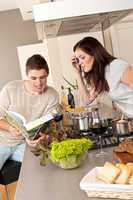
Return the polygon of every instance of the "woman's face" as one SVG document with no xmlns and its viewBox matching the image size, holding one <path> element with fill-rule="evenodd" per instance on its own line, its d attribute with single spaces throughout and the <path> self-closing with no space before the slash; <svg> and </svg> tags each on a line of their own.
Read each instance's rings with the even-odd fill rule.
<svg viewBox="0 0 133 200">
<path fill-rule="evenodd" d="M 78 57 L 79 63 L 79 64 L 82 68 L 84 72 L 88 72 L 91 71 L 94 61 L 94 57 L 88 54 L 79 48 L 78 47 L 75 51 L 75 55 L 77 59 Z"/>
<path fill-rule="evenodd" d="M 43 92 L 45 89 L 47 85 L 47 77 L 48 75 L 45 69 L 42 69 L 38 70 L 30 70 L 27 75 L 29 82 L 28 80 L 29 87 L 31 90 L 31 92 L 33 92 L 37 94 L 39 94 L 43 93 Z"/>
</svg>

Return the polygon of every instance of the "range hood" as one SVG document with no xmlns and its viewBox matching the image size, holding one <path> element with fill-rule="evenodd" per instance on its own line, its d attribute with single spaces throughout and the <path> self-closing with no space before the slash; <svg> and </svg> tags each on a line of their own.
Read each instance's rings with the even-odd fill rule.
<svg viewBox="0 0 133 200">
<path fill-rule="evenodd" d="M 133 12 L 133 0 L 78 0 L 61 0 L 59 1 L 50 2 L 34 5 L 33 8 L 33 13 L 34 19 L 37 24 L 37 25 L 45 35 L 45 37 L 53 37 L 71 34 L 74 34 L 84 32 L 104 30 L 119 20 L 123 18 L 132 12 Z"/>
</svg>

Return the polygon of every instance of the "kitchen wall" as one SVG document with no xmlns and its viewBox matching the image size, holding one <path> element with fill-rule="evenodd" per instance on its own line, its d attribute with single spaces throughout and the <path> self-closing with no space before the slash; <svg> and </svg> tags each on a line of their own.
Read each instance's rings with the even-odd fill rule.
<svg viewBox="0 0 133 200">
<path fill-rule="evenodd" d="M 3 85 L 9 81 L 16 79 L 20 79 L 21 78 L 20 73 L 19 63 L 17 53 L 17 46 L 34 43 L 38 43 L 37 35 L 34 22 L 32 21 L 23 21 L 23 20 L 18 9 L 14 10 L 8 11 L 4 11 L 0 12 L 0 90 L 3 86 Z"/>
</svg>

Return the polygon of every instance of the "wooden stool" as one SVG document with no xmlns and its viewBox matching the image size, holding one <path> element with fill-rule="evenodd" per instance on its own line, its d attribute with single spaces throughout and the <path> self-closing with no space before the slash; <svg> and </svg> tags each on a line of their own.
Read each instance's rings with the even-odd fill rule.
<svg viewBox="0 0 133 200">
<path fill-rule="evenodd" d="M 4 165 L 0 171 L 0 184 L 5 186 L 6 196 L 7 200 L 10 200 L 10 196 L 7 185 L 14 182 L 18 180 L 21 167 L 21 162 L 19 162 L 11 160 L 8 159 L 5 163 Z"/>
</svg>

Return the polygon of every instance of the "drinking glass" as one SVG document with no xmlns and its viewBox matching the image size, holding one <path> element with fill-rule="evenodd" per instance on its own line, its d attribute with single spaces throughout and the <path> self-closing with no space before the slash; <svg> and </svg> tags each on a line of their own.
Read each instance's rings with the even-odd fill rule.
<svg viewBox="0 0 133 200">
<path fill-rule="evenodd" d="M 106 156 L 107 154 L 103 149 L 102 141 L 103 143 L 102 139 L 102 135 L 100 135 L 98 136 L 100 145 L 100 150 L 96 155 L 96 157 Z"/>
<path fill-rule="evenodd" d="M 101 119 L 101 126 L 100 130 L 98 134 L 98 138 L 100 146 L 100 150 L 96 155 L 96 157 L 106 156 L 108 153 L 103 150 L 103 134 L 105 134 L 105 131 L 106 133 L 108 127 L 108 123 L 107 119 Z"/>
</svg>

